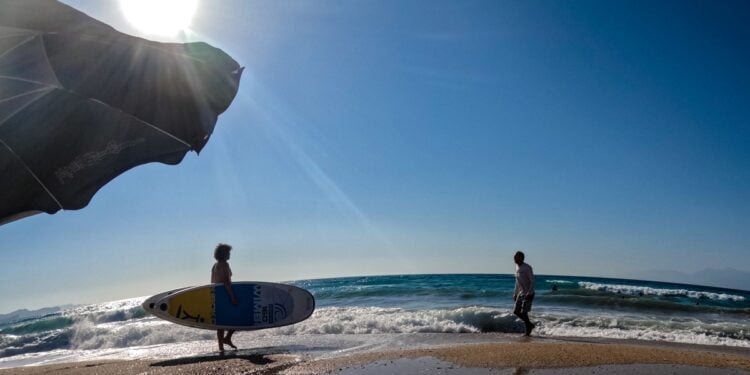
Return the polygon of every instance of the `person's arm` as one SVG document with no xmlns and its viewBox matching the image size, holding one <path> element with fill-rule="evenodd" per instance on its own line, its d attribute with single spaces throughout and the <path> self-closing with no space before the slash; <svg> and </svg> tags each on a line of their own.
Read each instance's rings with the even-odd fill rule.
<svg viewBox="0 0 750 375">
<path fill-rule="evenodd" d="M 226 262 L 221 268 L 223 284 L 230 298 L 231 303 L 234 305 L 238 304 L 237 300 L 233 291 L 231 279 L 231 270 Z"/>
<path fill-rule="evenodd" d="M 529 294 L 532 289 L 531 289 L 533 281 L 533 276 L 530 269 L 526 266 L 527 267 L 520 267 L 519 272 L 518 283 L 520 283 L 520 289 L 524 291 L 525 294 Z"/>
<path fill-rule="evenodd" d="M 231 303 L 234 305 L 236 305 L 239 303 L 238 302 L 233 292 L 232 286 L 231 285 L 231 281 L 227 281 L 229 282 L 225 282 L 224 285 L 229 295 Z"/>
<path fill-rule="evenodd" d="M 518 277 L 516 277 L 515 286 L 513 294 L 513 300 L 516 301 L 518 294 L 519 288 L 519 284 Z"/>
<path fill-rule="evenodd" d="M 533 272 L 533 270 L 530 266 L 529 271 L 529 291 L 531 291 L 531 294 L 534 294 L 535 290 L 535 276 Z"/>
</svg>

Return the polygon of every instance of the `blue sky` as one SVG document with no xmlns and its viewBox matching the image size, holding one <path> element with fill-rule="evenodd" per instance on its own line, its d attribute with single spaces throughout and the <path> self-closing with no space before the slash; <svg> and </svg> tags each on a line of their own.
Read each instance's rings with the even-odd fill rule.
<svg viewBox="0 0 750 375">
<path fill-rule="evenodd" d="M 104 187 L 84 210 L 38 215 L 1 226 L 0 313 L 18 308 L 101 301 L 144 295 L 209 281 L 213 247 L 220 241 L 233 244 L 232 266 L 236 280 L 282 280 L 353 275 L 456 272 L 512 273 L 512 252 L 522 248 L 537 273 L 638 278 L 656 269 L 692 274 L 708 269 L 733 269 L 750 276 L 750 42 L 750 7 L 746 2 L 636 1 L 211 1 L 202 0 L 185 40 L 204 40 L 226 51 L 246 67 L 238 97 L 219 121 L 212 138 L 199 156 L 191 152 L 179 166 L 149 165 L 131 170 Z M 71 5 L 127 33 L 144 36 L 125 20 L 116 1 L 68 0 Z"/>
</svg>

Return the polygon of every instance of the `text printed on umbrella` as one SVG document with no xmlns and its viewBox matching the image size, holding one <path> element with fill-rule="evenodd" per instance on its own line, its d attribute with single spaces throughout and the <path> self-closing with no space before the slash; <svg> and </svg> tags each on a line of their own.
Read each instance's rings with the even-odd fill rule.
<svg viewBox="0 0 750 375">
<path fill-rule="evenodd" d="M 135 146 L 146 141 L 143 137 L 139 139 L 117 143 L 113 141 L 108 142 L 105 148 L 99 151 L 94 151 L 85 153 L 78 156 L 70 163 L 66 166 L 60 168 L 55 171 L 55 175 L 61 184 L 64 184 L 66 180 L 70 180 L 74 178 L 74 174 L 86 168 L 99 164 L 104 157 L 121 153 L 122 151 Z"/>
</svg>

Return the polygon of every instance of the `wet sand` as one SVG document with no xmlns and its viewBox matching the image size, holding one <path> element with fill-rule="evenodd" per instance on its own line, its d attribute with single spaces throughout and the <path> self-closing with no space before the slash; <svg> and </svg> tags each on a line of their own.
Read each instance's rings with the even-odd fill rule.
<svg viewBox="0 0 750 375">
<path fill-rule="evenodd" d="M 321 359 L 306 358 L 302 355 L 284 354 L 237 354 L 196 356 L 157 361 L 114 361 L 80 362 L 0 370 L 0 375 L 13 374 L 241 374 L 279 374 L 286 375 L 335 373 L 368 375 L 385 374 L 458 374 L 462 375 L 481 374 L 654 374 L 750 374 L 750 349 L 718 348 L 688 345 L 661 345 L 653 343 L 597 343 L 530 339 L 511 342 L 446 346 L 355 354 Z"/>
<path fill-rule="evenodd" d="M 96 361 L 66 363 L 37 366 L 30 366 L 0 370 L 1 375 L 20 374 L 39 375 L 44 374 L 79 375 L 150 374 L 156 375 L 167 374 L 276 374 L 299 363 L 298 357 L 283 355 L 246 355 L 229 353 L 224 356 L 214 355 L 196 356 L 157 361 L 135 360 Z"/>
</svg>

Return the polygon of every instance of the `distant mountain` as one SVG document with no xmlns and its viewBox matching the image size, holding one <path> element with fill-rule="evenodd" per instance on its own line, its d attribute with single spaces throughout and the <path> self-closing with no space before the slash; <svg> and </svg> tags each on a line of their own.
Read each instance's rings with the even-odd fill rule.
<svg viewBox="0 0 750 375">
<path fill-rule="evenodd" d="M 644 280 L 684 283 L 690 284 L 719 287 L 750 291 L 750 272 L 729 268 L 723 269 L 706 269 L 693 273 L 689 273 L 672 270 L 649 270 L 637 273 L 634 277 Z"/>
<path fill-rule="evenodd" d="M 0 314 L 0 324 L 5 324 L 12 323 L 25 320 L 32 318 L 40 317 L 62 311 L 76 306 L 74 305 L 65 305 L 63 306 L 49 307 L 31 311 L 27 309 L 23 309 L 17 310 L 7 314 Z"/>
</svg>

